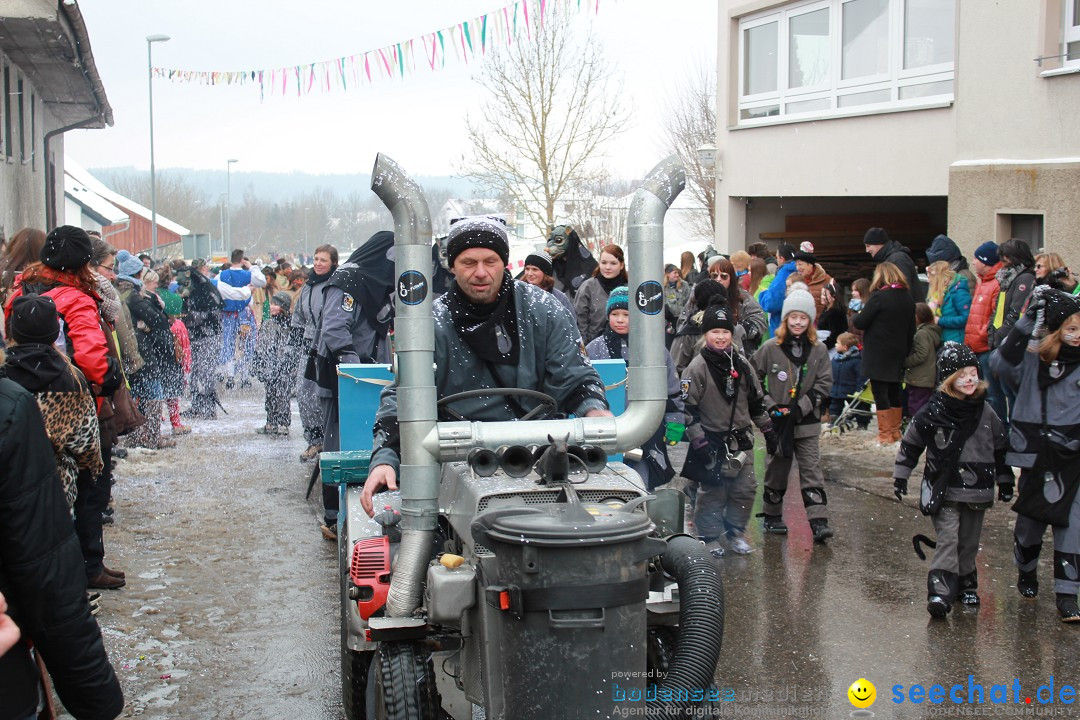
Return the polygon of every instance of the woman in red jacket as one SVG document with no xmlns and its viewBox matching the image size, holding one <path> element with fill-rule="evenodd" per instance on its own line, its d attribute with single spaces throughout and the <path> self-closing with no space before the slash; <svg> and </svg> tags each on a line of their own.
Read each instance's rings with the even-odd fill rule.
<svg viewBox="0 0 1080 720">
<path fill-rule="evenodd" d="M 4 306 L 6 324 L 10 327 L 11 305 L 16 297 L 33 293 L 52 297 L 61 320 L 61 334 L 56 343 L 83 374 L 96 397 L 99 419 L 106 411 L 111 414 L 111 404 L 107 401 L 124 380 L 119 362 L 108 354 L 103 323 L 98 307 L 97 280 L 89 265 L 92 254 L 92 240 L 82 228 L 62 225 L 49 233 L 40 254 L 40 263 L 34 263 L 24 270 L 19 283 Z M 102 513 L 108 505 L 110 483 L 97 481 L 91 472 L 84 470 L 78 473 L 75 507 L 75 526 L 82 548 L 88 586 L 97 589 L 114 589 L 124 585 L 123 573 L 105 568 L 102 528 Z M 107 469 L 111 461 L 107 438 L 111 435 L 111 421 L 105 421 L 101 428 L 103 465 Z"/>
</svg>

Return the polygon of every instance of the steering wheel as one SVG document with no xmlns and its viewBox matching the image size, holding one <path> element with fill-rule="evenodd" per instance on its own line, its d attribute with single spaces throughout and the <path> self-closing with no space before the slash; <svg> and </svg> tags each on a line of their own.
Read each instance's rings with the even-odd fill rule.
<svg viewBox="0 0 1080 720">
<path fill-rule="evenodd" d="M 524 421 L 531 420 L 542 413 L 546 415 L 558 409 L 556 399 L 545 393 L 534 390 L 518 388 L 481 388 L 452 394 L 441 398 L 437 403 L 437 408 L 444 411 L 456 420 L 465 421 L 469 420 L 448 405 L 461 400 L 485 397 L 519 397 L 528 398 L 538 401 L 539 405 L 528 412 L 518 420 Z"/>
</svg>

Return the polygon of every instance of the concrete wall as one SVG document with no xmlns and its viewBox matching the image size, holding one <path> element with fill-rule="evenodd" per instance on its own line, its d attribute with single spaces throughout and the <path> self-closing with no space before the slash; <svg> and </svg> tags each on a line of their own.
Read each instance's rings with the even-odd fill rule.
<svg viewBox="0 0 1080 720">
<path fill-rule="evenodd" d="M 1033 59 L 1037 56 L 1059 54 L 1061 0 L 1034 0 L 988 3 L 983 0 L 961 0 L 958 28 L 956 86 L 956 160 L 999 159 L 1030 160 L 1080 156 L 1080 73 L 1044 77 L 1040 74 L 1054 65 L 1048 62 L 1041 69 Z"/>
<path fill-rule="evenodd" d="M 949 234 L 968 255 L 980 244 L 988 240 L 999 242 L 1006 239 L 999 228 L 999 213 L 1043 214 L 1044 218 L 1044 245 L 1051 251 L 1061 254 L 1073 269 L 1080 270 L 1080 161 L 1070 163 L 1058 163 L 1015 165 L 978 165 L 953 167 L 950 175 Z"/>
</svg>

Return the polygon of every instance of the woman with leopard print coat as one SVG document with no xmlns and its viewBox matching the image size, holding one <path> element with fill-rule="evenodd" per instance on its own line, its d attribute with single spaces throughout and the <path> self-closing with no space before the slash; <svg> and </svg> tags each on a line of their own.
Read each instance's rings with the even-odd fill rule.
<svg viewBox="0 0 1080 720">
<path fill-rule="evenodd" d="M 53 447 L 65 497 L 71 509 L 76 497 L 76 478 L 82 468 L 97 476 L 103 468 L 95 400 L 83 375 L 53 344 L 59 335 L 60 328 L 53 299 L 43 295 L 29 295 L 16 298 L 12 305 L 10 328 L 13 345 L 8 347 L 4 369 L 8 377 L 34 395 L 43 416 L 49 439 Z"/>
</svg>

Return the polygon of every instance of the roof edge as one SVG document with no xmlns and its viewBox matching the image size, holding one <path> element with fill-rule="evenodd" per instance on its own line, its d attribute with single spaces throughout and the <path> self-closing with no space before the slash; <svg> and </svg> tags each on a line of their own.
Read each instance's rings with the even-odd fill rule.
<svg viewBox="0 0 1080 720">
<path fill-rule="evenodd" d="M 76 0 L 58 0 L 58 6 L 68 21 L 76 41 L 76 49 L 84 75 L 90 83 L 93 93 L 98 103 L 99 117 L 103 118 L 106 125 L 110 127 L 114 125 L 113 112 L 108 100 L 102 80 L 96 66 L 92 52 L 88 30 Z"/>
</svg>

